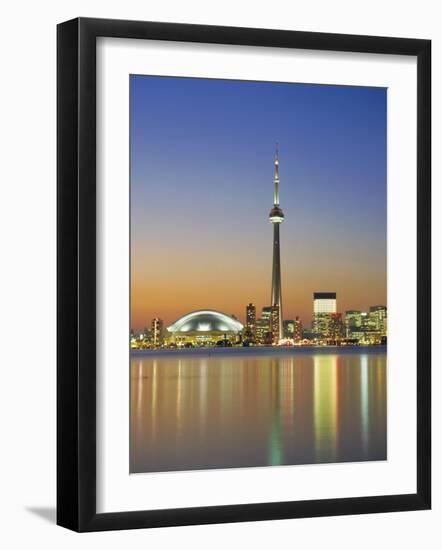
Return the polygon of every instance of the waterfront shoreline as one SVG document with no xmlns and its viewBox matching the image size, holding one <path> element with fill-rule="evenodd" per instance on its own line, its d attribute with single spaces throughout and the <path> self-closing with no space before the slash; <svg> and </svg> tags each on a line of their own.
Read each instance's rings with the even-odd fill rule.
<svg viewBox="0 0 442 550">
<path fill-rule="evenodd" d="M 185 357 L 190 356 L 207 356 L 209 357 L 221 355 L 247 355 L 251 356 L 256 355 L 272 356 L 279 355 L 287 355 L 311 353 L 318 354 L 336 354 L 367 353 L 386 353 L 387 349 L 387 345 L 371 345 L 367 346 L 309 346 L 267 347 L 234 347 L 230 348 L 226 347 L 199 348 L 161 349 L 130 350 L 130 357 L 157 356 L 181 356 Z"/>
</svg>

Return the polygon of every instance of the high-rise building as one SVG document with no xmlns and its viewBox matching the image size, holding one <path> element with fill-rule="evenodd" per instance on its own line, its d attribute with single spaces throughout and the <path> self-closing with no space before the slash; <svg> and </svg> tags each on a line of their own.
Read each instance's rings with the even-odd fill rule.
<svg viewBox="0 0 442 550">
<path fill-rule="evenodd" d="M 130 345 L 131 349 L 137 349 L 138 347 L 138 345 L 136 335 L 133 329 L 131 329 L 130 332 Z"/>
<path fill-rule="evenodd" d="M 259 345 L 272 345 L 272 334 L 270 330 L 269 320 L 261 318 L 256 320 L 256 343 Z"/>
<path fill-rule="evenodd" d="M 271 307 L 271 322 L 272 344 L 277 345 L 281 339 L 280 334 L 280 316 L 279 307 L 280 306 L 276 305 Z"/>
<path fill-rule="evenodd" d="M 284 338 L 293 339 L 294 337 L 295 325 L 295 321 L 293 320 L 283 320 L 283 328 Z"/>
<path fill-rule="evenodd" d="M 282 303 L 281 280 L 280 251 L 280 225 L 284 220 L 284 215 L 279 204 L 279 154 L 277 145 L 274 164 L 275 165 L 274 184 L 274 203 L 269 215 L 269 219 L 273 226 L 273 259 L 272 276 L 271 299 L 271 307 L 278 306 L 278 333 L 277 331 L 278 342 L 283 336 L 283 314 Z"/>
<path fill-rule="evenodd" d="M 361 331 L 362 321 L 362 315 L 360 310 L 347 310 L 345 313 L 345 334 L 347 338 L 352 338 L 354 333 L 358 333 Z"/>
<path fill-rule="evenodd" d="M 284 334 L 284 338 L 291 339 L 297 342 L 301 340 L 303 331 L 302 323 L 298 315 L 295 319 L 291 320 L 284 320 L 283 322 Z"/>
<path fill-rule="evenodd" d="M 370 329 L 370 320 L 369 315 L 365 312 L 361 312 L 361 327 L 362 331 L 369 331 Z"/>
<path fill-rule="evenodd" d="M 266 330 L 270 335 L 270 339 L 267 334 L 265 345 L 278 344 L 280 339 L 280 324 L 279 306 L 266 306 L 262 308 L 262 322 L 261 327 L 264 327 L 264 322 L 266 325 Z"/>
<path fill-rule="evenodd" d="M 152 344 L 155 348 L 161 345 L 163 340 L 163 320 L 162 320 L 158 318 L 154 318 L 153 320 L 152 318 L 151 329 L 151 338 Z"/>
<path fill-rule="evenodd" d="M 369 314 L 366 312 L 360 311 L 362 312 L 356 312 L 355 319 L 351 320 L 351 314 L 349 319 L 347 319 L 348 311 L 346 314 L 346 337 L 357 340 L 361 344 L 370 344 L 375 331 L 372 324 Z M 347 326 L 349 326 L 349 330 L 347 330 Z M 348 325 L 352 322 L 351 326 Z"/>
<path fill-rule="evenodd" d="M 323 337 L 329 337 L 330 335 L 332 320 L 332 314 L 336 313 L 336 292 L 314 292 L 313 297 L 313 331 L 319 334 Z"/>
<path fill-rule="evenodd" d="M 327 336 L 334 340 L 338 340 L 343 337 L 344 333 L 344 327 L 342 319 L 342 313 L 330 313 L 330 322 Z"/>
<path fill-rule="evenodd" d="M 150 343 L 151 339 L 151 331 L 147 328 L 149 327 L 145 327 L 143 331 L 143 338 L 146 343 Z"/>
<path fill-rule="evenodd" d="M 298 316 L 297 316 L 294 321 L 294 332 L 293 339 L 297 342 L 301 340 L 303 336 L 303 329 L 302 322 Z"/>
<path fill-rule="evenodd" d="M 253 303 L 249 303 L 246 307 L 246 329 L 248 334 L 254 339 L 256 338 L 256 308 L 254 304 Z"/>
<path fill-rule="evenodd" d="M 314 292 L 313 297 L 313 313 L 336 313 L 336 292 Z"/>
<path fill-rule="evenodd" d="M 385 336 L 387 332 L 387 307 L 380 305 L 375 306 L 371 306 L 369 309 L 369 324 L 371 329 Z"/>
<path fill-rule="evenodd" d="M 320 338 L 324 338 L 329 336 L 332 317 L 332 313 L 315 313 L 312 326 L 312 331 L 317 334 L 318 334 Z"/>
<path fill-rule="evenodd" d="M 271 317 L 272 307 L 270 306 L 264 306 L 262 309 L 262 320 L 266 321 L 267 322 L 269 327 L 270 327 L 270 323 Z"/>
</svg>

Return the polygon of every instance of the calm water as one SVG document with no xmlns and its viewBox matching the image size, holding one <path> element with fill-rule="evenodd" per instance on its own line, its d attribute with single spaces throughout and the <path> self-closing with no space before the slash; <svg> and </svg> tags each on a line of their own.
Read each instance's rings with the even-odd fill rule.
<svg viewBox="0 0 442 550">
<path fill-rule="evenodd" d="M 353 350 L 336 348 L 271 351 L 247 349 L 236 350 L 192 351 L 131 354 L 131 472 L 163 471 L 374 460 L 386 460 L 386 348 L 358 348 Z"/>
</svg>

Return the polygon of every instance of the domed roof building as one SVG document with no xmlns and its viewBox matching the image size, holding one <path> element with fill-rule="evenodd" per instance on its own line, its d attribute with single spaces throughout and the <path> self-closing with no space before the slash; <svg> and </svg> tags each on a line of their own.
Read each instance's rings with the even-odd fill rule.
<svg viewBox="0 0 442 550">
<path fill-rule="evenodd" d="M 207 345 L 212 345 L 221 340 L 226 340 L 235 341 L 239 333 L 243 330 L 243 326 L 239 321 L 232 317 L 221 312 L 213 310 L 198 310 L 187 314 L 179 318 L 171 325 L 166 329 L 170 334 L 171 341 L 178 344 Z"/>
</svg>

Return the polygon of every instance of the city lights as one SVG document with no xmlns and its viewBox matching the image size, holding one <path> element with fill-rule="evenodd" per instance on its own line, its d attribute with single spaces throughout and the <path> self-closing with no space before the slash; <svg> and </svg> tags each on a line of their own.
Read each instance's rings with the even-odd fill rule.
<svg viewBox="0 0 442 550">
<path fill-rule="evenodd" d="M 146 329 L 136 334 L 132 330 L 130 342 L 131 349 L 152 349 L 213 347 L 224 343 L 229 346 L 245 347 L 304 346 L 354 346 L 387 345 L 387 307 L 378 305 L 369 307 L 369 311 L 348 310 L 343 314 L 336 312 L 318 312 L 313 308 L 312 322 L 310 327 L 304 327 L 299 317 L 283 321 L 283 337 L 279 339 L 279 326 L 275 306 L 264 306 L 258 318 L 256 306 L 250 302 L 245 308 L 245 324 L 230 316 L 220 312 L 208 310 L 193 312 L 182 317 L 165 330 L 163 321 L 157 317 L 151 321 L 151 330 Z"/>
<path fill-rule="evenodd" d="M 130 342 L 131 349 L 139 349 L 221 347 L 243 347 L 312 346 L 385 345 L 387 341 L 387 308 L 382 305 L 371 305 L 368 312 L 348 310 L 343 314 L 337 310 L 337 292 L 313 292 L 312 322 L 310 327 L 304 327 L 298 316 L 293 319 L 283 319 L 281 274 L 280 226 L 284 219 L 284 214 L 280 206 L 279 152 L 277 145 L 274 162 L 274 179 L 273 206 L 268 217 L 273 227 L 273 247 L 271 293 L 271 305 L 264 306 L 258 318 L 256 306 L 250 302 L 245 306 L 245 325 L 238 321 L 235 316 L 209 309 L 194 311 L 183 315 L 165 330 L 163 320 L 159 318 L 152 319 L 150 330 L 146 328 L 137 334 L 131 331 Z"/>
</svg>

